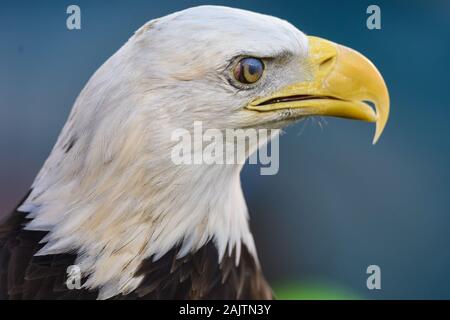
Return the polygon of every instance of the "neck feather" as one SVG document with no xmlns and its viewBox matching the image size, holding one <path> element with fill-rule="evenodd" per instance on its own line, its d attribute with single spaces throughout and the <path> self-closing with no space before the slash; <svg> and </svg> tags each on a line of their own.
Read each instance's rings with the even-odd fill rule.
<svg viewBox="0 0 450 320">
<path fill-rule="evenodd" d="M 85 287 L 100 289 L 101 296 L 108 296 L 131 291 L 139 285 L 143 278 L 134 275 L 145 259 L 156 261 L 173 248 L 178 248 L 177 257 L 181 258 L 198 250 L 209 241 L 215 244 L 218 252 L 219 263 L 226 256 L 230 257 L 234 249 L 235 265 L 239 264 L 241 246 L 245 246 L 258 265 L 253 238 L 249 230 L 247 209 L 241 188 L 239 174 L 241 167 L 232 165 L 206 166 L 196 166 L 174 167 L 151 178 L 143 178 L 145 172 L 131 168 L 122 174 L 112 174 L 107 177 L 100 175 L 95 179 L 82 175 L 75 175 L 71 181 L 55 178 L 52 187 L 42 183 L 42 179 L 38 179 L 31 194 L 19 210 L 27 212 L 33 220 L 26 226 L 27 230 L 49 231 L 43 242 L 47 243 L 36 255 L 45 255 L 72 252 L 78 253 L 76 261 L 87 280 Z M 47 174 L 47 181 L 51 177 L 45 167 Z"/>
</svg>

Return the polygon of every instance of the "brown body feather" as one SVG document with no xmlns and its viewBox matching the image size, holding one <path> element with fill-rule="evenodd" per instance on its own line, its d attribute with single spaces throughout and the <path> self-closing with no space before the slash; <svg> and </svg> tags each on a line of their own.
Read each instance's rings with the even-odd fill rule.
<svg viewBox="0 0 450 320">
<path fill-rule="evenodd" d="M 143 275 L 144 279 L 138 288 L 126 295 L 116 296 L 112 299 L 272 299 L 272 292 L 265 280 L 259 267 L 254 258 L 244 246 L 240 258 L 239 265 L 235 264 L 235 250 L 230 256 L 226 255 L 219 264 L 218 254 L 214 243 L 210 241 L 200 249 L 179 259 L 176 258 L 179 247 L 171 250 L 158 260 L 153 262 L 151 258 L 146 259 L 138 270 L 137 275 Z M 33 255 L 44 245 L 38 242 L 45 236 L 46 232 L 30 231 L 22 229 L 28 220 L 26 214 L 15 210 L 0 226 L 0 299 L 96 299 L 98 295 L 98 290 L 76 289 L 69 290 L 66 285 L 67 267 L 74 264 L 77 255 L 71 253 L 54 255 L 38 256 Z"/>
</svg>

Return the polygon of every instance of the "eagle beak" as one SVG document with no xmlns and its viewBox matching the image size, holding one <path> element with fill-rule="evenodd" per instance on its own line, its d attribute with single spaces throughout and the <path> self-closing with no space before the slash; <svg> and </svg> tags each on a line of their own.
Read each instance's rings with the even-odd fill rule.
<svg viewBox="0 0 450 320">
<path fill-rule="evenodd" d="M 267 97 L 255 99 L 245 108 L 262 112 L 286 109 L 296 109 L 301 110 L 301 115 L 307 116 L 311 115 L 330 116 L 361 120 L 376 123 L 376 130 L 373 143 L 377 142 L 386 124 L 389 113 L 389 94 L 383 78 L 375 66 L 363 55 L 351 49 L 317 37 L 309 37 L 309 49 L 308 66 L 311 71 L 311 80 L 293 84 L 283 88 Z M 370 106 L 367 102 L 373 103 L 376 111 Z"/>
</svg>

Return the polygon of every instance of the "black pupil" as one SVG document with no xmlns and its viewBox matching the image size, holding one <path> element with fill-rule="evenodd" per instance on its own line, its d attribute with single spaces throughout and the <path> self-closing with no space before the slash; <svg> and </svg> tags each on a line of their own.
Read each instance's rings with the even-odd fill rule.
<svg viewBox="0 0 450 320">
<path fill-rule="evenodd" d="M 259 78 L 262 73 L 263 66 L 261 61 L 259 59 L 253 58 L 246 58 L 241 61 L 241 78 L 240 80 L 245 83 L 249 83 L 256 82 Z M 248 75 L 254 76 L 256 76 L 250 79 L 247 79 L 245 70 L 246 70 Z"/>
<path fill-rule="evenodd" d="M 253 75 L 257 73 L 259 73 L 260 69 L 260 65 L 258 60 L 254 59 L 247 59 L 250 61 L 246 61 L 248 65 L 248 72 Z"/>
</svg>

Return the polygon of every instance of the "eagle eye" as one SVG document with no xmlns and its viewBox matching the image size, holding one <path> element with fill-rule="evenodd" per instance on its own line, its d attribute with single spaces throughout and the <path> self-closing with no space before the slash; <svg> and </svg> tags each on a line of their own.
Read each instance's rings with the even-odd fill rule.
<svg viewBox="0 0 450 320">
<path fill-rule="evenodd" d="M 244 84 L 251 84 L 256 82 L 262 77 L 264 69 L 264 63 L 260 59 L 249 57 L 241 59 L 234 68 L 233 73 L 236 80 Z"/>
</svg>

